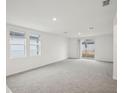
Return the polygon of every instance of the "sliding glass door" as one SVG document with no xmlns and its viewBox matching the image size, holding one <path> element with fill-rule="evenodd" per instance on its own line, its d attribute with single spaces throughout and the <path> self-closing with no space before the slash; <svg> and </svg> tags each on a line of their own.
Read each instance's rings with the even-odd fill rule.
<svg viewBox="0 0 124 93">
<path fill-rule="evenodd" d="M 94 40 L 90 39 L 84 39 L 86 40 L 81 40 L 81 57 L 84 58 L 94 58 L 95 56 L 95 44 Z"/>
</svg>

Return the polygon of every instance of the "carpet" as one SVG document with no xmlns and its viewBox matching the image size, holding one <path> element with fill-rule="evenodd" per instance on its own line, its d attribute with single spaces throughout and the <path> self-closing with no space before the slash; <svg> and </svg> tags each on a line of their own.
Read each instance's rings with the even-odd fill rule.
<svg viewBox="0 0 124 93">
<path fill-rule="evenodd" d="M 12 91 L 14 93 L 117 93 L 117 81 L 112 79 L 112 75 L 113 71 L 112 70 L 113 64 L 111 63 L 101 62 L 93 60 L 89 60 L 73 59 L 67 59 L 67 60 L 53 64 L 48 65 L 37 69 L 22 73 L 13 75 L 8 77 L 7 78 L 7 84 Z"/>
</svg>

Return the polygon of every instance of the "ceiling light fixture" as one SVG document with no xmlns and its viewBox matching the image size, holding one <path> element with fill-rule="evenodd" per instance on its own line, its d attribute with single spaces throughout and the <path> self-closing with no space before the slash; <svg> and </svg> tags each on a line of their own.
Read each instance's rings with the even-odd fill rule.
<svg viewBox="0 0 124 93">
<path fill-rule="evenodd" d="M 94 27 L 89 27 L 90 30 L 94 29 Z"/>
<path fill-rule="evenodd" d="M 64 32 L 64 34 L 67 34 L 69 32 Z"/>
<path fill-rule="evenodd" d="M 55 21 L 58 19 L 54 18 L 51 20 Z"/>
</svg>

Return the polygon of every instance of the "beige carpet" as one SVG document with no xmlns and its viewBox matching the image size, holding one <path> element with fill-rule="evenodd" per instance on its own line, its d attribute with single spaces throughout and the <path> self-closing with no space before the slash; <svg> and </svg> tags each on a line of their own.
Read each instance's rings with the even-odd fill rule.
<svg viewBox="0 0 124 93">
<path fill-rule="evenodd" d="M 7 83 L 9 87 L 12 91 L 14 93 L 116 93 L 116 81 L 112 80 L 112 63 L 99 62 L 95 61 L 85 60 L 67 59 L 69 60 L 65 60 L 65 61 L 43 67 L 27 72 L 7 77 Z"/>
</svg>

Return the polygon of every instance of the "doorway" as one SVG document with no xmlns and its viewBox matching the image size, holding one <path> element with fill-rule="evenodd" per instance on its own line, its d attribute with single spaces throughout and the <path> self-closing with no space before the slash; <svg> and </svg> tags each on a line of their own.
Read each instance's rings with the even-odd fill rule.
<svg viewBox="0 0 124 93">
<path fill-rule="evenodd" d="M 80 54 L 81 58 L 92 59 L 95 57 L 95 41 L 92 39 L 83 39 L 85 40 L 81 40 L 81 42 L 79 43 L 81 43 L 80 47 L 80 51 L 81 53 Z"/>
</svg>

